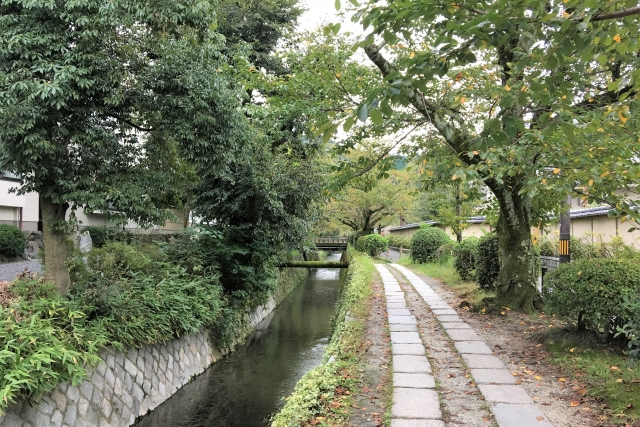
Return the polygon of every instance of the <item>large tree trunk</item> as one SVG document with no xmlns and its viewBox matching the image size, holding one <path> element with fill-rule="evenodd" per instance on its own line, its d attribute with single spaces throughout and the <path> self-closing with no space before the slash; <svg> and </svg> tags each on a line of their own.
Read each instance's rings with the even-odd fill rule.
<svg viewBox="0 0 640 427">
<path fill-rule="evenodd" d="M 519 311 L 531 312 L 537 292 L 536 287 L 538 276 L 536 255 L 534 251 L 531 237 L 530 216 L 531 201 L 528 197 L 517 194 L 517 185 L 512 190 L 506 183 L 497 188 L 492 189 L 500 204 L 500 212 L 497 229 L 499 240 L 501 263 L 501 268 L 497 282 L 497 302 Z"/>
<path fill-rule="evenodd" d="M 65 237 L 64 224 L 66 212 L 69 206 L 68 203 L 60 204 L 56 204 L 49 198 L 40 196 L 40 207 L 42 212 L 45 252 L 45 281 L 54 283 L 56 288 L 61 295 L 65 295 L 70 287 L 70 275 L 66 263 L 68 254 Z"/>
</svg>

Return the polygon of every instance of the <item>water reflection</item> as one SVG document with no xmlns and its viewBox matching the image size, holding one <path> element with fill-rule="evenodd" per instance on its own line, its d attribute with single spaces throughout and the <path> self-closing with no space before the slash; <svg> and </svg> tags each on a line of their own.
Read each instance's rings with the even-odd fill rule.
<svg viewBox="0 0 640 427">
<path fill-rule="evenodd" d="M 138 423 L 138 427 L 258 427 L 266 425 L 269 417 L 284 404 L 283 398 L 291 393 L 295 385 L 306 372 L 321 363 L 325 348 L 328 343 L 331 323 L 339 290 L 338 269 L 319 269 L 285 299 L 276 310 L 259 325 L 246 344 L 230 356 L 217 363 Z M 333 254 L 327 260 L 340 260 L 340 254 Z"/>
</svg>

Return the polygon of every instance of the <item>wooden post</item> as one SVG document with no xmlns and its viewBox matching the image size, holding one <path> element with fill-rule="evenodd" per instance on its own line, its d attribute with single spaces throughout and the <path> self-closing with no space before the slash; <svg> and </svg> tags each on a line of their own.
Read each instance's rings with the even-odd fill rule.
<svg viewBox="0 0 640 427">
<path fill-rule="evenodd" d="M 570 222 L 571 200 L 570 194 L 565 200 L 565 210 L 560 216 L 560 224 L 559 247 L 559 260 L 560 264 L 567 263 L 571 262 L 570 251 L 571 223 Z"/>
</svg>

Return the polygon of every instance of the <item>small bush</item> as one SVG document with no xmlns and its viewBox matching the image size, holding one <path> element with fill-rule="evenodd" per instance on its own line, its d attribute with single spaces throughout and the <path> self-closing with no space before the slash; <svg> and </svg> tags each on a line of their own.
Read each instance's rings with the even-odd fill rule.
<svg viewBox="0 0 640 427">
<path fill-rule="evenodd" d="M 640 296 L 636 296 L 625 300 L 623 307 L 624 310 L 629 313 L 633 313 L 632 316 L 623 327 L 619 328 L 616 336 L 622 335 L 626 338 L 628 342 L 629 356 L 631 360 L 635 359 L 640 360 Z"/>
<path fill-rule="evenodd" d="M 95 272 L 99 272 L 112 281 L 129 274 L 143 271 L 150 265 L 151 261 L 149 257 L 145 255 L 140 248 L 132 246 L 119 242 L 109 242 L 101 248 L 91 250 L 87 256 L 87 261 L 89 268 Z"/>
<path fill-rule="evenodd" d="M 454 263 L 454 267 L 462 280 L 474 280 L 475 278 L 476 264 L 479 239 L 475 237 L 470 237 L 465 239 L 457 246 L 454 254 L 455 258 Z"/>
<path fill-rule="evenodd" d="M 373 257 L 377 256 L 388 249 L 388 240 L 384 237 L 378 234 L 370 234 L 370 235 L 359 237 L 356 243 L 356 250 L 363 253 L 367 254 Z"/>
<path fill-rule="evenodd" d="M 457 242 L 449 242 L 439 247 L 436 251 L 436 260 L 438 263 L 445 264 L 449 262 L 453 257 L 457 246 Z"/>
<path fill-rule="evenodd" d="M 417 230 L 411 241 L 411 257 L 414 262 L 423 263 L 434 262 L 436 259 L 436 250 L 443 245 L 451 242 L 451 240 L 445 231 L 439 228 L 433 227 Z"/>
<path fill-rule="evenodd" d="M 481 288 L 485 289 L 489 289 L 493 288 L 498 277 L 500 270 L 499 239 L 496 233 L 490 233 L 481 238 L 478 244 L 478 248 L 476 258 L 476 281 Z"/>
<path fill-rule="evenodd" d="M 110 237 L 113 232 L 109 229 L 103 226 L 87 226 L 81 231 L 84 232 L 88 231 L 92 240 L 92 244 L 94 248 L 100 248 L 104 246 L 109 239 L 110 241 Z"/>
<path fill-rule="evenodd" d="M 634 301 L 640 292 L 640 269 L 637 264 L 628 260 L 606 259 L 581 259 L 568 264 L 563 264 L 545 276 L 545 282 L 543 291 L 546 305 L 551 312 L 572 317 L 578 320 L 581 327 L 597 331 L 601 329 L 606 337 L 610 331 L 612 318 L 620 325 L 627 321 L 634 320 L 637 315 L 629 301 Z"/>
<path fill-rule="evenodd" d="M 3 255 L 7 257 L 18 257 L 24 253 L 26 245 L 26 238 L 22 231 L 17 227 L 10 225 L 0 224 L 0 255 Z"/>
<path fill-rule="evenodd" d="M 545 240 L 541 240 L 538 246 L 540 253 L 541 256 L 554 256 L 556 251 L 555 250 L 556 245 L 552 242 L 550 240 L 544 239 Z"/>
<path fill-rule="evenodd" d="M 391 247 L 402 248 L 406 248 L 406 249 L 410 248 L 411 244 L 411 239 L 406 237 L 399 236 L 391 234 L 387 237 L 389 242 L 389 246 Z"/>
</svg>

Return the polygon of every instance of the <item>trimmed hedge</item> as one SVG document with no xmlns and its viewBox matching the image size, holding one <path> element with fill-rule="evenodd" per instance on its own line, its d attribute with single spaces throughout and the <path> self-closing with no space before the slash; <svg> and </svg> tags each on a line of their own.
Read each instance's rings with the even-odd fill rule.
<svg viewBox="0 0 640 427">
<path fill-rule="evenodd" d="M 384 237 L 378 234 L 369 234 L 371 235 L 363 236 L 358 238 L 355 246 L 357 251 L 370 255 L 371 257 L 375 257 L 386 251 L 388 248 L 388 240 Z"/>
<path fill-rule="evenodd" d="M 411 258 L 414 262 L 421 263 L 427 263 L 436 261 L 436 251 L 442 246 L 448 243 L 451 243 L 451 239 L 445 231 L 436 227 L 428 227 L 430 228 L 419 229 L 413 236 L 411 242 Z"/>
<path fill-rule="evenodd" d="M 478 246 L 476 258 L 476 281 L 481 288 L 488 289 L 493 288 L 498 277 L 500 270 L 499 239 L 496 233 L 491 233 L 482 237 L 478 243 Z"/>
<path fill-rule="evenodd" d="M 609 259 L 583 259 L 567 264 L 563 264 L 545 276 L 545 281 L 543 291 L 546 307 L 550 312 L 572 317 L 579 321 L 580 326 L 597 331 L 604 329 L 606 335 L 612 319 L 615 319 L 615 323 L 621 325 L 626 321 L 633 321 L 637 316 L 632 302 L 640 293 L 640 267 L 633 261 L 607 258 Z"/>
<path fill-rule="evenodd" d="M 469 237 L 458 244 L 454 252 L 455 258 L 454 263 L 454 267 L 462 280 L 473 280 L 475 279 L 477 255 L 479 239 L 475 237 Z"/>
<path fill-rule="evenodd" d="M 22 231 L 17 227 L 10 225 L 0 224 L 0 255 L 3 255 L 7 257 L 16 257 L 20 256 L 24 253 L 26 246 L 26 238 Z"/>
<path fill-rule="evenodd" d="M 410 238 L 394 235 L 392 234 L 387 237 L 389 246 L 392 247 L 402 248 L 409 249 L 411 246 L 411 240 Z"/>
</svg>

